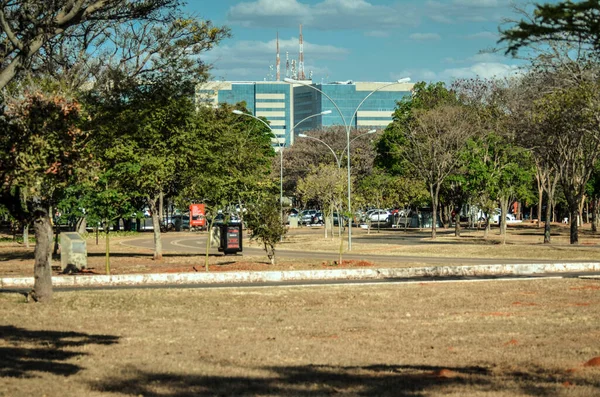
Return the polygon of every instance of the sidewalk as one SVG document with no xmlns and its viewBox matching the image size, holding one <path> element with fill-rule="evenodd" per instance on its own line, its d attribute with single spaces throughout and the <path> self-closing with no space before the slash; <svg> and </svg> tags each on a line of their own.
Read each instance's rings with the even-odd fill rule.
<svg viewBox="0 0 600 397">
<path fill-rule="evenodd" d="M 349 269 L 282 271 L 259 271 L 172 273 L 107 275 L 64 275 L 51 277 L 54 287 L 130 286 L 184 285 L 189 284 L 221 284 L 324 280 L 365 280 L 388 279 L 403 279 L 421 277 L 494 276 L 508 275 L 535 275 L 553 273 L 558 275 L 568 273 L 600 272 L 600 262 L 594 263 L 553 263 L 509 264 L 495 264 L 460 266 L 440 266 L 405 268 Z M 0 279 L 0 289 L 17 288 L 32 288 L 34 281 L 33 277 L 8 277 Z M 589 275 L 588 278 L 600 278 L 596 275 Z"/>
</svg>

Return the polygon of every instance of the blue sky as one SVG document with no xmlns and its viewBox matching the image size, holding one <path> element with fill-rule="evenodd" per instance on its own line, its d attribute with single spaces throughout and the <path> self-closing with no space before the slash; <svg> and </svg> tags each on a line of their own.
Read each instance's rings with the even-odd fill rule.
<svg viewBox="0 0 600 397">
<path fill-rule="evenodd" d="M 503 76 L 515 72 L 519 62 L 502 54 L 482 53 L 485 49 L 495 46 L 498 38 L 498 27 L 507 19 L 518 19 L 512 4 L 523 5 L 527 0 L 208 0 L 188 0 L 187 10 L 218 25 L 228 25 L 233 36 L 202 56 L 203 60 L 213 65 L 212 76 L 218 80 L 261 80 L 269 79 L 271 65 L 275 66 L 276 52 L 276 35 L 279 31 L 282 79 L 285 72 L 286 51 L 291 59 L 298 59 L 299 23 L 303 24 L 305 73 L 312 71 L 314 82 L 345 81 L 390 81 L 409 76 L 413 82 L 424 80 L 450 82 L 455 78 Z"/>
</svg>

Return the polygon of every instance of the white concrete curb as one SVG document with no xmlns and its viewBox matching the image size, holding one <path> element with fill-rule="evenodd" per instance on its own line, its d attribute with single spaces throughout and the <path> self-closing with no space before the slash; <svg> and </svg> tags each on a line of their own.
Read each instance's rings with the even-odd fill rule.
<svg viewBox="0 0 600 397">
<path fill-rule="evenodd" d="M 135 274 L 129 275 L 68 275 L 52 277 L 53 285 L 57 287 L 116 286 L 151 285 L 206 284 L 269 282 L 318 280 L 362 280 L 393 278 L 471 276 L 496 275 L 530 275 L 548 273 L 583 272 L 600 272 L 600 263 L 550 263 L 548 264 L 508 264 L 453 266 L 440 266 L 409 268 L 351 269 L 308 270 L 292 271 L 256 271 L 209 273 L 204 272 L 192 273 Z M 33 276 L 20 278 L 0 278 L 0 288 L 31 288 L 34 282 Z"/>
</svg>

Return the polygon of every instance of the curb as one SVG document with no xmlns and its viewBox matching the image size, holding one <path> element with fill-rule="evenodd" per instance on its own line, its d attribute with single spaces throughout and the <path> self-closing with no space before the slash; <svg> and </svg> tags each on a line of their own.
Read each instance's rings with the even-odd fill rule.
<svg viewBox="0 0 600 397">
<path fill-rule="evenodd" d="M 549 273 L 588 272 L 600 272 L 600 263 L 595 263 L 561 263 L 539 264 L 505 264 L 454 266 L 440 266 L 409 268 L 351 269 L 313 270 L 285 271 L 255 271 L 212 273 L 171 273 L 116 275 L 69 275 L 52 277 L 53 286 L 58 287 L 124 286 L 143 286 L 197 284 L 251 283 L 319 280 L 358 280 L 430 277 L 479 276 L 492 275 L 531 275 Z M 0 278 L 0 288 L 31 288 L 34 283 L 34 277 L 22 277 L 18 278 Z"/>
</svg>

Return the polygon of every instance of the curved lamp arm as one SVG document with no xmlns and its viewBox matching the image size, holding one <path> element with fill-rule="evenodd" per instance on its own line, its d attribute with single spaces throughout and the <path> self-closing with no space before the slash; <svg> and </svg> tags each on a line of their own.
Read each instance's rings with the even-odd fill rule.
<svg viewBox="0 0 600 397">
<path fill-rule="evenodd" d="M 335 159 L 339 169 L 341 166 L 340 161 L 335 151 L 331 148 L 332 147 L 322 140 L 305 134 L 299 134 L 298 136 L 302 138 L 306 138 L 314 140 L 319 142 L 326 146 L 332 153 Z"/>
<path fill-rule="evenodd" d="M 315 90 L 323 95 L 330 100 L 330 101 L 337 110 L 339 113 L 346 128 L 348 128 L 348 126 L 344 116 L 341 110 L 336 103 L 331 97 L 321 90 L 317 88 L 312 85 L 304 83 L 304 82 L 288 78 L 285 78 L 284 81 L 293 84 L 298 84 L 306 86 Z"/>
</svg>

